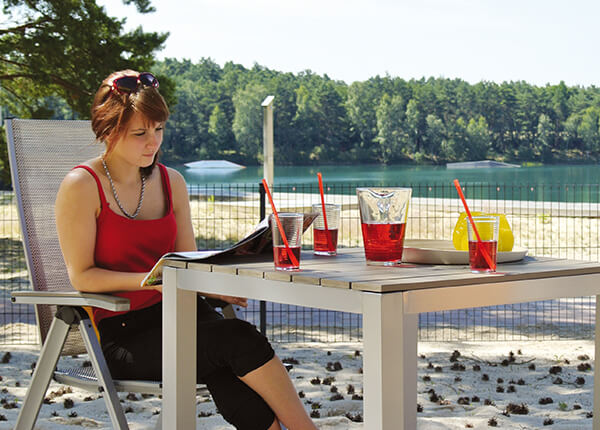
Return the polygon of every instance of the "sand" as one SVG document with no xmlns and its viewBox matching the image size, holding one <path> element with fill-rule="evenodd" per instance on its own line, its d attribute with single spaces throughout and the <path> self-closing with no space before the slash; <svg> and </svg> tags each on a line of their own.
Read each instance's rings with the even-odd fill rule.
<svg viewBox="0 0 600 430">
<path fill-rule="evenodd" d="M 593 341 L 565 341 L 489 342 L 419 342 L 418 377 L 418 403 L 423 409 L 418 414 L 418 430 L 480 428 L 490 428 L 489 420 L 495 420 L 499 429 L 529 429 L 546 428 L 545 421 L 550 429 L 592 429 L 592 423 L 593 371 L 594 357 Z M 289 373 L 297 390 L 302 392 L 306 410 L 321 417 L 314 420 L 318 428 L 336 430 L 362 428 L 362 400 L 352 400 L 351 393 L 362 396 L 362 344 L 358 342 L 344 343 L 291 343 L 274 345 L 280 358 L 298 361 Z M 46 395 L 53 398 L 52 404 L 43 404 L 36 429 L 88 428 L 111 429 L 104 402 L 99 395 L 65 387 L 52 382 Z M 16 420 L 30 379 L 31 365 L 37 358 L 37 348 L 29 346 L 12 347 L 0 352 L 3 356 L 10 351 L 10 361 L 0 364 L 0 400 L 5 406 L 16 402 L 17 408 L 0 409 L 0 429 L 10 429 Z M 152 429 L 161 405 L 160 398 L 120 393 L 131 429 Z M 233 429 L 216 412 L 216 408 L 209 396 L 198 396 L 198 414 L 205 415 L 197 418 L 197 429 Z M 61 366 L 82 366 L 86 356 L 61 358 Z M 506 413 L 510 404 L 520 406 L 528 414 Z M 328 363 L 341 363 L 342 370 L 327 370 Z M 342 400 L 332 400 L 332 388 L 342 396 Z M 539 404 L 541 398 L 550 398 L 553 403 Z M 68 398 L 74 403 L 71 408 L 64 407 Z M 334 378 L 329 385 L 322 384 L 326 378 Z"/>
</svg>

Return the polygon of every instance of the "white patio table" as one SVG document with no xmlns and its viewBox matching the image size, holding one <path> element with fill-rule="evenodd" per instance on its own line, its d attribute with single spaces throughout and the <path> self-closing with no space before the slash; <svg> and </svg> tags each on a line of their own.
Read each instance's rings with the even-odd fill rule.
<svg viewBox="0 0 600 430">
<path fill-rule="evenodd" d="M 172 430 L 194 429 L 196 422 L 196 352 L 196 294 L 200 292 L 242 296 L 252 299 L 363 314 L 364 428 L 371 430 L 415 430 L 417 411 L 417 336 L 419 313 L 570 297 L 593 296 L 600 297 L 600 264 L 551 258 L 526 258 L 519 262 L 498 265 L 497 274 L 472 274 L 466 266 L 404 265 L 400 267 L 366 266 L 362 248 L 340 249 L 337 257 L 316 257 L 309 251 L 301 253 L 301 271 L 293 273 L 275 271 L 270 254 L 258 259 L 239 259 L 217 264 L 170 261 L 163 274 L 163 429 Z M 594 395 L 594 429 L 600 430 L 600 399 Z M 600 373 L 595 365 L 594 392 L 599 393 Z M 600 337 L 596 315 L 596 350 L 599 351 Z"/>
</svg>

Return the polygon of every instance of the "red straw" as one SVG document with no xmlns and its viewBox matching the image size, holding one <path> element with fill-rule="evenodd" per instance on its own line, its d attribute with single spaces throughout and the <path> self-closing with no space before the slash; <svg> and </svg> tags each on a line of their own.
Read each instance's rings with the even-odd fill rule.
<svg viewBox="0 0 600 430">
<path fill-rule="evenodd" d="M 317 173 L 319 185 L 320 194 L 321 198 L 322 210 L 325 230 L 326 232 L 326 237 L 328 245 L 328 249 L 333 251 L 333 245 L 331 240 L 330 233 L 328 227 L 326 212 L 326 207 L 324 197 L 324 192 L 323 185 L 322 176 L 321 172 Z"/>
<path fill-rule="evenodd" d="M 495 271 L 496 269 L 496 264 L 492 260 L 483 246 L 481 238 L 477 229 L 463 193 L 458 179 L 455 179 L 453 182 L 461 199 L 467 215 L 477 239 L 477 243 L 480 251 L 491 269 Z"/>
<path fill-rule="evenodd" d="M 283 227 L 281 223 L 274 203 L 267 183 L 265 179 L 263 179 L 262 182 L 269 200 L 279 231 L 285 246 L 287 252 L 293 265 L 299 267 L 299 263 L 295 256 L 291 250 L 284 231 Z"/>
</svg>

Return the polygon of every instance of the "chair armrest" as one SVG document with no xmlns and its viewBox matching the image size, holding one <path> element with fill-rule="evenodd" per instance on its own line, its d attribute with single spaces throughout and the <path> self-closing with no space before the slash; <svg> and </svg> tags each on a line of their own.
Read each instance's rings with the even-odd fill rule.
<svg viewBox="0 0 600 430">
<path fill-rule="evenodd" d="M 124 311 L 128 311 L 130 307 L 129 299 L 106 294 L 88 293 L 83 293 L 76 291 L 62 291 L 16 291 L 11 293 L 11 302 L 19 304 L 38 304 L 51 305 L 74 306 L 91 306 L 117 312 Z"/>
</svg>

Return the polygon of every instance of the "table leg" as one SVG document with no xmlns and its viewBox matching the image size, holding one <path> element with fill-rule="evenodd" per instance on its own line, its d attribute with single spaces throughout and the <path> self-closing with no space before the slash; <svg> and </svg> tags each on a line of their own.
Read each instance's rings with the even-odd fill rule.
<svg viewBox="0 0 600 430">
<path fill-rule="evenodd" d="M 405 314 L 403 310 L 403 293 L 390 293 L 386 294 L 364 293 L 363 302 L 363 330 L 364 360 L 363 364 L 364 406 L 364 428 L 371 430 L 416 430 L 417 386 L 417 342 L 418 314 Z"/>
<path fill-rule="evenodd" d="M 163 353 L 162 428 L 166 430 L 179 429 L 195 429 L 196 425 L 196 301 L 196 292 L 177 289 L 177 269 L 165 267 L 163 271 Z"/>
<path fill-rule="evenodd" d="M 593 408 L 593 430 L 600 430 L 600 367 L 599 369 L 600 360 L 600 295 L 596 295 L 596 300 L 595 342 L 594 372 Z"/>
</svg>

